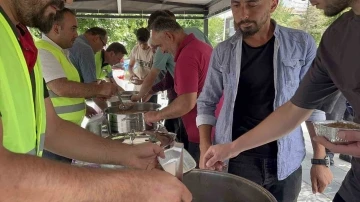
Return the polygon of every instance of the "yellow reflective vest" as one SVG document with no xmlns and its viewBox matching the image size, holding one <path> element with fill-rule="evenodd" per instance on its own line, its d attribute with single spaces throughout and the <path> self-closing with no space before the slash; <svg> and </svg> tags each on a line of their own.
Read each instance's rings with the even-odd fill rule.
<svg viewBox="0 0 360 202">
<path fill-rule="evenodd" d="M 41 156 L 44 145 L 44 136 L 46 125 L 46 115 L 44 97 L 44 87 L 40 64 L 38 59 L 34 68 L 35 86 L 35 92 L 33 92 L 31 80 L 28 68 L 23 53 L 16 35 L 7 21 L 4 15 L 0 13 L 0 34 L 2 41 L 0 51 L 0 109 L 3 128 L 3 146 L 8 150 L 15 153 L 27 154 Z"/>
<path fill-rule="evenodd" d="M 54 106 L 56 112 L 59 116 L 61 118 L 79 125 L 81 125 L 85 115 L 86 111 L 86 106 L 84 98 L 76 98 L 62 97 L 56 94 L 49 88 L 49 95 L 51 99 Z M 77 70 L 62 51 L 60 48 L 56 47 L 47 41 L 41 39 L 36 41 L 36 45 L 38 49 L 42 49 L 48 51 L 59 61 L 66 76 L 69 81 L 80 82 L 80 78 Z"/>
<path fill-rule="evenodd" d="M 102 65 L 103 60 L 102 55 L 102 51 L 100 51 L 96 53 L 95 56 L 96 72 L 96 76 L 98 80 L 104 80 L 107 75 L 108 74 L 104 71 L 102 70 L 106 69 L 109 72 L 113 71 L 112 70 L 110 65 L 109 65 L 102 67 L 103 63 Z"/>
</svg>

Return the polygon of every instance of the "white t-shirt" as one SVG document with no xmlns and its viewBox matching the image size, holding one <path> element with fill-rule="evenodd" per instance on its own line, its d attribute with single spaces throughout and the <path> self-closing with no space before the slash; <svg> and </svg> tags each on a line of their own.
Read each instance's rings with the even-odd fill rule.
<svg viewBox="0 0 360 202">
<path fill-rule="evenodd" d="M 132 49 L 131 54 L 131 58 L 136 60 L 135 61 L 134 72 L 139 78 L 143 80 L 147 75 L 149 73 L 152 66 L 153 60 L 153 53 L 150 47 L 146 50 L 144 50 L 138 45 L 137 45 Z"/>
<path fill-rule="evenodd" d="M 60 63 L 51 52 L 47 51 L 48 50 L 39 49 L 38 51 L 41 63 L 42 64 L 43 76 L 46 83 L 61 78 L 66 78 L 65 72 L 64 72 Z M 69 58 L 69 51 L 63 49 L 46 36 L 44 35 L 43 34 L 42 39 L 50 43 L 56 47 L 62 50 L 65 56 L 66 55 L 68 60 L 71 62 Z"/>
</svg>

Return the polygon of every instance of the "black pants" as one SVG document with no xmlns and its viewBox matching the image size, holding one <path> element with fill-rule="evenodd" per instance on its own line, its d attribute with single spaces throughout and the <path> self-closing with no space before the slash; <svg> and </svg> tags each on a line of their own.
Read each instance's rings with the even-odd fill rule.
<svg viewBox="0 0 360 202">
<path fill-rule="evenodd" d="M 72 159 L 71 159 L 58 155 L 46 150 L 44 150 L 43 153 L 42 157 L 48 159 L 58 161 L 64 163 L 70 164 L 72 163 Z"/>
<path fill-rule="evenodd" d="M 277 177 L 277 159 L 258 158 L 251 156 L 247 156 L 243 154 L 238 156 L 235 158 L 230 160 L 229 165 L 229 173 L 234 174 L 238 176 L 243 177 L 256 183 L 268 190 L 277 200 L 279 202 L 296 202 L 299 195 L 301 189 L 302 177 L 302 169 L 301 167 L 294 172 L 284 180 L 279 181 Z"/>
<path fill-rule="evenodd" d="M 337 193 L 334 198 L 333 201 L 334 202 L 347 202 L 338 194 L 340 193 Z"/>
</svg>

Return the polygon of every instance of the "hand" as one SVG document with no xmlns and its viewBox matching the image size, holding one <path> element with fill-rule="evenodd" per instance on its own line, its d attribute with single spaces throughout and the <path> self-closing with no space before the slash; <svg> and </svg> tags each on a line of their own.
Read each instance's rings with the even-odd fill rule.
<svg viewBox="0 0 360 202">
<path fill-rule="evenodd" d="M 199 167 L 201 169 L 208 169 L 205 164 L 205 155 L 208 150 L 211 146 L 211 144 L 205 143 L 200 143 L 200 152 Z"/>
<path fill-rule="evenodd" d="M 340 131 L 338 135 L 339 138 L 346 140 L 350 142 L 350 144 L 344 145 L 337 145 L 333 144 L 326 139 L 326 138 L 319 136 L 314 137 L 313 140 L 320 144 L 324 145 L 324 146 L 330 150 L 335 153 L 339 153 L 353 156 L 358 157 L 360 157 L 360 132 L 356 131 Z"/>
<path fill-rule="evenodd" d="M 312 186 L 312 190 L 314 194 L 319 193 L 323 193 L 325 189 L 331 182 L 333 178 L 333 175 L 330 169 L 327 167 L 323 165 L 312 165 L 310 173 L 311 177 Z"/>
<path fill-rule="evenodd" d="M 99 89 L 98 95 L 97 97 L 105 98 L 109 98 L 116 93 L 118 89 L 116 85 L 112 83 L 108 82 L 104 83 L 99 84 L 100 88 Z"/>
<path fill-rule="evenodd" d="M 91 118 L 93 116 L 97 114 L 97 111 L 91 107 L 87 105 L 86 108 L 86 116 L 87 118 Z"/>
<path fill-rule="evenodd" d="M 131 100 L 132 102 L 136 102 L 140 101 L 142 97 L 138 95 L 132 95 Z"/>
<path fill-rule="evenodd" d="M 164 150 L 159 146 L 155 144 L 151 143 L 145 143 L 143 144 L 136 145 L 129 147 L 131 148 L 129 152 L 127 153 L 129 154 L 127 158 L 124 163 L 125 166 L 127 166 L 141 169 L 150 170 L 154 169 L 158 163 L 157 157 L 165 158 Z"/>
<path fill-rule="evenodd" d="M 233 146 L 232 143 L 227 143 L 229 144 L 222 144 L 211 146 L 206 153 L 204 158 L 205 162 L 205 166 L 210 169 L 215 170 L 223 169 L 225 165 L 223 162 L 238 155 L 240 153 L 236 153 L 232 151 Z"/>
<path fill-rule="evenodd" d="M 134 194 L 134 197 L 139 200 L 134 200 L 137 202 L 171 202 L 192 202 L 192 195 L 182 182 L 173 176 L 168 173 L 163 171 L 153 170 L 154 171 L 140 172 L 134 175 L 136 180 L 133 184 L 135 185 L 134 190 L 137 190 L 138 194 Z M 128 201 L 134 201 L 133 199 Z"/>
<path fill-rule="evenodd" d="M 155 123 L 161 120 L 161 118 L 159 116 L 159 112 L 157 111 L 151 111 L 144 114 L 144 119 L 147 125 L 148 124 L 150 126 L 152 126 L 152 123 Z"/>
</svg>

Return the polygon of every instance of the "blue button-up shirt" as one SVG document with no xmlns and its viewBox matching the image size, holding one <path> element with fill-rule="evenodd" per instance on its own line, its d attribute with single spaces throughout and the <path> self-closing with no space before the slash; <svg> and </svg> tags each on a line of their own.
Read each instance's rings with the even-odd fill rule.
<svg viewBox="0 0 360 202">
<path fill-rule="evenodd" d="M 198 99 L 197 104 L 198 115 L 196 121 L 198 126 L 205 124 L 216 126 L 216 130 L 214 144 L 222 144 L 232 142 L 232 130 L 234 107 L 237 93 L 241 70 L 242 44 L 242 36 L 241 32 L 237 32 L 234 36 L 221 43 L 214 49 L 207 76 L 203 90 Z M 302 31 L 283 27 L 272 21 L 275 25 L 274 35 L 275 39 L 273 63 L 274 68 L 275 90 L 274 110 L 290 100 L 297 89 L 301 80 L 309 68 L 316 54 L 316 45 L 314 39 L 308 34 Z M 278 161 L 278 179 L 283 180 L 300 167 L 306 153 L 302 129 L 299 127 L 286 136 L 277 141 L 278 149 L 278 153 L 277 157 Z M 315 111 L 308 121 L 320 121 L 325 120 L 325 113 L 321 111 Z M 224 92 L 224 103 L 217 121 L 214 114 L 218 102 Z"/>
</svg>

